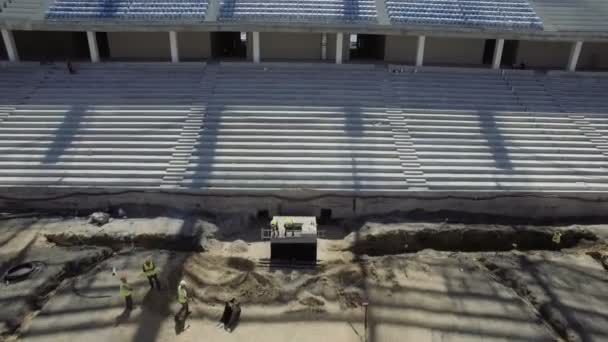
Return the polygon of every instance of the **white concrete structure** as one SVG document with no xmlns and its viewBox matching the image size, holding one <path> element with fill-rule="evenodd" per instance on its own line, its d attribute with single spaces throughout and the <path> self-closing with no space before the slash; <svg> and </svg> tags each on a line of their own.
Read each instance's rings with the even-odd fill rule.
<svg viewBox="0 0 608 342">
<path fill-rule="evenodd" d="M 327 34 L 325 33 L 322 34 L 321 43 L 321 59 L 323 60 L 327 60 Z"/>
<path fill-rule="evenodd" d="M 497 39 L 494 51 L 492 66 L 493 69 L 499 69 L 501 65 L 503 51 L 504 45 L 504 39 Z"/>
<path fill-rule="evenodd" d="M 170 31 L 169 34 L 170 46 L 171 56 L 171 60 L 174 64 L 175 63 L 179 62 L 179 48 L 178 44 L 179 44 L 178 40 L 177 33 L 176 31 Z"/>
<path fill-rule="evenodd" d="M 100 60 L 98 46 L 96 37 L 96 33 L 92 31 L 87 31 L 87 39 L 89 48 L 90 58 L 92 63 L 98 63 Z"/>
<path fill-rule="evenodd" d="M 253 55 L 253 62 L 256 63 L 260 63 L 260 33 L 258 32 L 254 32 L 252 33 Z"/>
<path fill-rule="evenodd" d="M 6 48 L 8 57 L 11 62 L 15 62 L 19 61 L 19 57 L 14 38 L 12 31 L 6 29 L 2 29 L 1 31 L 3 39 L 4 44 Z"/>
<path fill-rule="evenodd" d="M 417 46 L 416 57 L 416 66 L 418 66 L 418 67 L 423 65 L 424 58 L 425 42 L 426 37 L 424 36 L 418 36 Z"/>
<path fill-rule="evenodd" d="M 573 42 L 571 49 L 568 62 L 567 70 L 573 72 L 575 71 L 577 66 L 581 51 L 583 42 L 582 41 L 578 41 L 574 43 Z"/>
<path fill-rule="evenodd" d="M 336 45 L 335 52 L 336 50 L 335 63 L 338 64 L 342 64 L 343 58 L 343 40 L 344 34 L 342 33 L 337 33 L 336 36 Z"/>
</svg>

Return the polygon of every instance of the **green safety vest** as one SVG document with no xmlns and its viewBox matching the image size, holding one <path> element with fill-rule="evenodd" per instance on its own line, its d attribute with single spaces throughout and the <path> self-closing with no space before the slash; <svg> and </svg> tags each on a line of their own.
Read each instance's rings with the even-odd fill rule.
<svg viewBox="0 0 608 342">
<path fill-rule="evenodd" d="M 143 271 L 146 276 L 149 277 L 154 275 L 157 274 L 157 270 L 154 263 L 153 262 L 147 263 L 149 262 L 144 262 L 143 267 Z"/>
<path fill-rule="evenodd" d="M 127 297 L 131 295 L 133 290 L 132 289 L 130 285 L 126 283 L 121 283 L 120 288 L 120 296 L 123 297 Z"/>
<path fill-rule="evenodd" d="M 185 287 L 178 287 L 178 302 L 181 304 L 183 304 L 187 302 L 187 291 Z"/>
</svg>

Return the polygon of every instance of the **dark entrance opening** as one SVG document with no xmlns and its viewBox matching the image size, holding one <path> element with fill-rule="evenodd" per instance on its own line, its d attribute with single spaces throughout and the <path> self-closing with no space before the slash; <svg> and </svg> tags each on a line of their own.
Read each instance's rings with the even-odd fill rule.
<svg viewBox="0 0 608 342">
<path fill-rule="evenodd" d="M 0 39 L 0 60 L 7 60 L 8 58 L 8 56 L 5 45 L 4 44 L 4 40 L 2 39 Z"/>
<path fill-rule="evenodd" d="M 516 64 L 516 60 L 518 47 L 519 45 L 519 41 L 515 40 L 505 40 L 501 65 L 508 66 L 512 66 Z"/>
<path fill-rule="evenodd" d="M 381 35 L 359 34 L 354 34 L 350 36 L 350 60 L 384 60 L 385 40 L 385 36 Z"/>
<path fill-rule="evenodd" d="M 75 60 L 87 60 L 90 58 L 89 54 L 87 37 L 85 32 L 68 32 L 46 31 L 14 31 L 15 41 L 20 58 L 25 61 L 41 61 L 45 62 Z"/>
<path fill-rule="evenodd" d="M 267 210 L 258 210 L 257 215 L 257 219 L 260 220 L 264 220 L 268 221 L 270 220 L 269 211 Z"/>
<path fill-rule="evenodd" d="M 517 53 L 518 41 L 512 40 L 505 40 L 503 47 L 503 52 L 501 62 L 501 66 L 508 66 L 510 67 L 514 65 Z M 487 39 L 485 42 L 482 63 L 486 65 L 491 65 L 493 61 L 495 47 L 497 41 L 494 39 Z"/>
<path fill-rule="evenodd" d="M 319 222 L 322 224 L 330 223 L 332 215 L 332 211 L 331 209 L 324 208 L 320 210 L 320 215 Z"/>
<path fill-rule="evenodd" d="M 212 46 L 212 57 L 218 59 L 246 59 L 247 55 L 247 37 L 245 32 L 215 32 L 211 34 Z"/>
<path fill-rule="evenodd" d="M 496 40 L 494 39 L 486 39 L 485 42 L 483 55 L 482 60 L 483 65 L 488 65 L 492 64 L 494 53 L 495 48 L 496 44 Z"/>
<path fill-rule="evenodd" d="M 96 32 L 96 37 L 98 48 L 100 59 L 105 60 L 109 59 L 110 55 L 108 36 L 106 32 Z"/>
</svg>

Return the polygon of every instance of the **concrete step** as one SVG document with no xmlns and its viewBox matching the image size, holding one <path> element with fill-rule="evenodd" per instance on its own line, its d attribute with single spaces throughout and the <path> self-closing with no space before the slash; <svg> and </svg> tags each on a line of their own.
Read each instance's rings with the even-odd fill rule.
<svg viewBox="0 0 608 342">
<path fill-rule="evenodd" d="M 197 188 L 234 188 L 243 190 L 252 189 L 250 190 L 262 189 L 266 190 L 295 189 L 343 190 L 356 191 L 374 190 L 393 191 L 402 190 L 408 187 L 406 181 L 376 181 L 342 180 L 322 181 L 324 180 L 256 180 L 229 180 L 201 178 L 186 178 L 181 184 L 188 187 Z M 0 179 L 0 184 L 2 183 L 2 179 Z"/>
</svg>

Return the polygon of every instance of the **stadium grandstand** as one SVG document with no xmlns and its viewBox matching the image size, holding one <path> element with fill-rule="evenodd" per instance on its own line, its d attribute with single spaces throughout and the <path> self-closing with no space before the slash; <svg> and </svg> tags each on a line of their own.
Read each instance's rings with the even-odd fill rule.
<svg viewBox="0 0 608 342">
<path fill-rule="evenodd" d="M 540 217 L 592 215 L 608 208 L 608 73 L 608 1 L 602 0 L 43 0 L 0 0 L 0 27 L 2 31 L 0 81 L 0 204 L 5 206 L 96 207 L 113 203 L 166 204 L 221 212 L 235 210 L 318 215 L 321 211 L 342 217 L 418 209 L 462 211 Z"/>
</svg>

